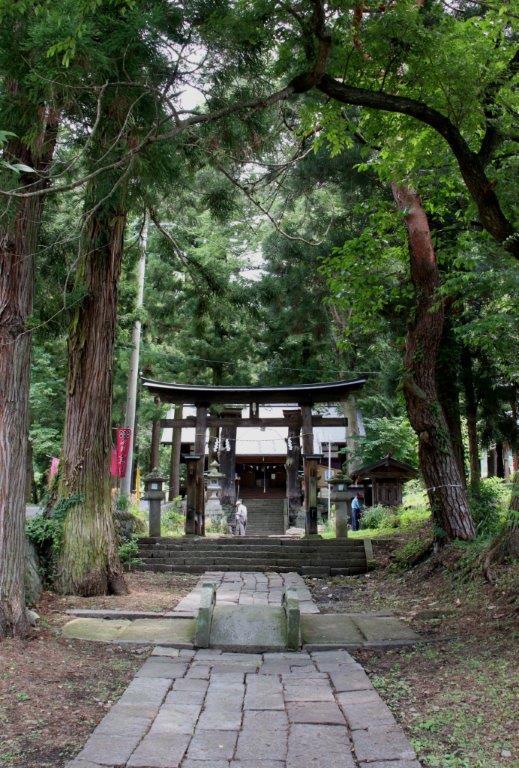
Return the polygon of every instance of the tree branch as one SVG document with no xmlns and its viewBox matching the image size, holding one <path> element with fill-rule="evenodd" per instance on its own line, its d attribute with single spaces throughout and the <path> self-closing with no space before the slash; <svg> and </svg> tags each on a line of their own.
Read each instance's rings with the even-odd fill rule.
<svg viewBox="0 0 519 768">
<path fill-rule="evenodd" d="M 472 151 L 458 129 L 445 115 L 422 102 L 406 97 L 350 86 L 324 74 L 316 85 L 317 89 L 326 95 L 342 103 L 408 115 L 431 127 L 442 136 L 449 145 L 457 161 L 460 172 L 468 190 L 477 206 L 480 220 L 484 228 L 513 255 L 519 260 L 519 236 L 503 213 L 492 184 L 486 175 L 483 164 L 478 154 Z"/>
</svg>

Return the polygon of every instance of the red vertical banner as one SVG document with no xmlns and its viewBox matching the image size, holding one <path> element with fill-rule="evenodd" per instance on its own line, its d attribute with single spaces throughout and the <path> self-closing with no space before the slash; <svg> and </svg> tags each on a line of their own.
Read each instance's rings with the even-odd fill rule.
<svg viewBox="0 0 519 768">
<path fill-rule="evenodd" d="M 111 469 L 111 475 L 120 478 L 125 477 L 131 436 L 131 428 L 124 427 L 126 428 L 116 428 L 115 448 L 112 452 Z"/>
</svg>

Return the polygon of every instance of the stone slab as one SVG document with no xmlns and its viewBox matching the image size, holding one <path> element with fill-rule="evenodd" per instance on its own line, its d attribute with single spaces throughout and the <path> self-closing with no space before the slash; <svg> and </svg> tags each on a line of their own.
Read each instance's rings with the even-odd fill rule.
<svg viewBox="0 0 519 768">
<path fill-rule="evenodd" d="M 294 724 L 291 729 L 288 742 L 288 752 L 286 764 L 286 768 L 333 768 L 355 768 L 355 763 L 351 754 L 351 745 L 346 727 L 331 725 Z"/>
<path fill-rule="evenodd" d="M 64 636 L 69 638 L 103 642 L 130 643 L 153 645 L 170 645 L 178 648 L 193 647 L 194 619 L 163 619 L 159 618 L 147 619 L 137 619 L 133 621 L 89 618 L 78 618 L 70 621 L 64 626 L 63 631 Z"/>
<path fill-rule="evenodd" d="M 288 720 L 284 712 L 249 712 L 244 713 L 243 726 L 239 734 L 236 752 L 236 760 L 277 760 L 282 761 L 286 759 L 287 749 Z"/>
<path fill-rule="evenodd" d="M 245 606 L 221 605 L 217 604 L 213 613 L 213 618 L 211 632 L 211 646 L 223 649 L 236 650 L 246 647 L 257 652 L 276 649 L 280 650 L 286 648 L 286 621 L 283 609 L 270 606 Z"/>
<path fill-rule="evenodd" d="M 419 642 L 420 636 L 407 625 L 398 619 L 393 617 L 375 616 L 371 617 L 363 616 L 354 616 L 352 619 L 367 642 L 390 641 L 399 641 L 401 640 Z"/>
<path fill-rule="evenodd" d="M 324 724 L 337 725 L 345 725 L 346 723 L 344 716 L 335 702 L 327 701 L 323 702 L 287 702 L 287 712 L 290 723 Z"/>
<path fill-rule="evenodd" d="M 340 614 L 301 614 L 301 632 L 303 645 L 330 645 L 344 644 L 361 646 L 365 638 L 354 622 L 349 616 Z"/>
<path fill-rule="evenodd" d="M 246 760 L 232 760 L 230 764 L 229 768 L 285 768 L 285 761 L 269 760 L 259 760 L 255 759 L 251 760 L 244 759 Z M 194 765 L 193 768 L 197 768 Z"/>
<path fill-rule="evenodd" d="M 130 620 L 108 620 L 89 618 L 77 618 L 68 622 L 63 628 L 63 635 L 68 638 L 105 642 L 112 642 L 117 640 L 122 633 L 130 624 Z"/>
<path fill-rule="evenodd" d="M 90 761 L 84 760 L 77 758 L 66 764 L 66 768 L 114 768 L 114 766 L 102 766 L 98 763 L 94 763 Z"/>
<path fill-rule="evenodd" d="M 366 673 L 361 669 L 352 667 L 338 672 L 328 672 L 333 686 L 338 693 L 351 691 L 368 690 L 373 687 Z"/>
<path fill-rule="evenodd" d="M 187 670 L 187 663 L 182 663 L 175 659 L 171 659 L 163 657 L 149 657 L 136 674 L 136 678 L 155 678 L 172 679 L 184 677 Z"/>
<path fill-rule="evenodd" d="M 238 735 L 237 731 L 197 730 L 189 746 L 187 757 L 192 760 L 204 760 L 208 761 L 229 760 L 233 757 Z"/>
<path fill-rule="evenodd" d="M 150 735 L 167 735 L 176 733 L 183 734 L 193 734 L 201 709 L 201 705 L 187 704 L 180 704 L 175 702 L 174 705 L 166 704 L 162 706 L 149 731 Z"/>
<path fill-rule="evenodd" d="M 416 759 L 416 755 L 412 747 L 399 726 L 385 726 L 378 727 L 374 726 L 364 730 L 352 730 L 352 738 L 356 755 L 359 762 L 367 762 L 371 764 L 376 761 L 382 762 L 387 761 L 408 760 L 412 761 Z"/>
<path fill-rule="evenodd" d="M 171 734 L 167 735 L 151 734 L 144 738 L 127 763 L 128 768 L 178 768 L 182 761 L 184 755 L 189 743 L 190 736 L 185 734 Z"/>
<path fill-rule="evenodd" d="M 208 648 L 210 644 L 210 637 L 213 612 L 216 600 L 216 585 L 212 582 L 207 581 L 202 584 L 199 606 L 195 627 L 195 639 L 194 637 L 195 646 L 199 648 Z"/>
<path fill-rule="evenodd" d="M 129 626 L 119 635 L 118 641 L 125 642 L 150 643 L 156 645 L 168 644 L 181 646 L 190 645 L 192 648 L 194 633 L 194 619 L 185 619 L 177 618 L 175 619 L 140 619 L 130 622 Z"/>
<path fill-rule="evenodd" d="M 121 765 L 125 765 L 142 738 L 140 735 L 133 735 L 117 736 L 102 734 L 97 734 L 94 732 L 85 745 L 80 755 L 81 759 L 105 766 Z"/>
<path fill-rule="evenodd" d="M 360 768 L 422 768 L 421 764 L 416 760 L 398 760 L 394 761 L 393 760 L 389 761 L 361 762 L 360 764 Z"/>
</svg>

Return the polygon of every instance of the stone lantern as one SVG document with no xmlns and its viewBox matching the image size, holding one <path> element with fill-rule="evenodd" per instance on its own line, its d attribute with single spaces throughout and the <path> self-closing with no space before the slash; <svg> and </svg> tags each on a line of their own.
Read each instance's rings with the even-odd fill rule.
<svg viewBox="0 0 519 768">
<path fill-rule="evenodd" d="M 206 516 L 212 521 L 218 524 L 222 522 L 224 515 L 223 509 L 218 495 L 221 488 L 221 481 L 226 475 L 220 472 L 218 463 L 215 459 L 209 466 L 209 471 L 205 474 L 207 494 L 205 509 Z"/>
<path fill-rule="evenodd" d="M 349 485 L 350 479 L 340 474 L 328 480 L 330 487 L 330 497 L 331 501 L 335 506 L 335 522 L 336 538 L 347 538 L 348 532 L 349 508 L 348 503 L 354 496 L 349 489 Z"/>
<path fill-rule="evenodd" d="M 149 502 L 149 537 L 161 537 L 161 504 L 165 497 L 163 490 L 163 484 L 167 478 L 162 476 L 158 469 L 154 468 L 149 474 L 144 477 L 145 491 L 143 498 Z"/>
</svg>

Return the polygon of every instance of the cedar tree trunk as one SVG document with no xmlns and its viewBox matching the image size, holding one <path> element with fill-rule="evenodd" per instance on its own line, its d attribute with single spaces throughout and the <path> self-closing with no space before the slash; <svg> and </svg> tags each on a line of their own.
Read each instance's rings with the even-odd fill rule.
<svg viewBox="0 0 519 768">
<path fill-rule="evenodd" d="M 74 312 L 69 330 L 67 400 L 59 486 L 59 499 L 77 497 L 78 502 L 67 511 L 56 582 L 60 592 L 85 596 L 125 592 L 126 588 L 118 555 L 112 514 L 110 473 L 112 388 L 113 384 L 113 362 L 117 312 L 118 282 L 121 268 L 126 217 L 126 194 L 113 178 L 100 184 L 93 182 L 86 194 L 84 232 L 77 272 L 77 281 L 85 296 Z M 96 208 L 96 204 L 105 197 L 108 186 L 109 196 Z"/>
<path fill-rule="evenodd" d="M 0 232 L 0 638 L 10 635 L 24 636 L 29 628 L 25 610 L 24 581 L 25 562 L 26 474 L 28 435 L 29 389 L 31 338 L 28 323 L 33 307 L 34 255 L 37 245 L 45 196 L 36 196 L 11 201 L 11 210 L 6 208 L 3 213 Z M 7 142 L 3 156 L 12 163 L 22 163 L 43 173 L 47 171 L 52 158 L 56 139 L 57 120 L 51 120 L 48 112 L 39 138 L 31 149 L 17 139 Z M 20 187 L 32 185 L 31 189 L 39 189 L 33 173 L 22 173 L 15 184 Z"/>
<path fill-rule="evenodd" d="M 440 278 L 426 214 L 416 193 L 410 189 L 392 184 L 393 195 L 400 210 L 404 212 L 408 235 L 411 277 L 416 297 L 415 314 L 408 328 L 404 365 L 404 393 L 410 421 L 418 437 L 420 468 L 425 481 L 434 521 L 448 539 L 470 539 L 474 537 L 475 531 L 468 504 L 467 495 L 453 450 L 445 418 L 438 399 L 436 380 L 436 368 L 438 352 L 443 330 L 443 305 L 439 294 Z"/>
</svg>

